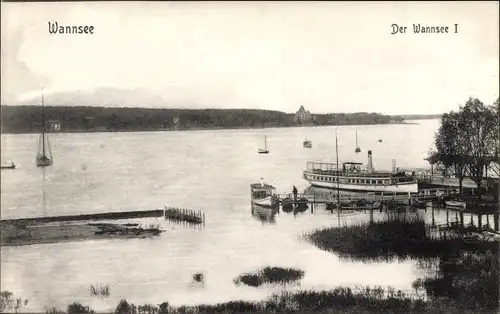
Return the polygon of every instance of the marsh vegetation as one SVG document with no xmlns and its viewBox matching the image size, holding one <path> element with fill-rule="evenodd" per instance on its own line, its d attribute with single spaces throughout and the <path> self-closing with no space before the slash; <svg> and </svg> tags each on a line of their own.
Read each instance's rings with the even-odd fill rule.
<svg viewBox="0 0 500 314">
<path fill-rule="evenodd" d="M 273 267 L 267 266 L 255 272 L 243 274 L 234 279 L 234 283 L 237 285 L 243 284 L 254 287 L 258 287 L 264 284 L 277 284 L 284 285 L 295 282 L 303 278 L 304 274 L 304 271 L 297 269 L 291 268 Z"/>
</svg>

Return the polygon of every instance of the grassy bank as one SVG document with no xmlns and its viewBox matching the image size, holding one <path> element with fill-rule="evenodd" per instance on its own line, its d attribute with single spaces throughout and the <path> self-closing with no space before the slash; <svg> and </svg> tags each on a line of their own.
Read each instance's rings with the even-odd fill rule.
<svg viewBox="0 0 500 314">
<path fill-rule="evenodd" d="M 341 287 L 327 291 L 318 292 L 310 291 L 286 292 L 274 294 L 266 300 L 260 302 L 234 301 L 210 305 L 182 306 L 170 306 L 167 301 L 157 305 L 147 304 L 137 306 L 124 300 L 119 303 L 114 312 L 122 314 L 154 313 L 278 313 L 451 313 L 495 313 L 494 311 L 485 309 L 473 310 L 461 307 L 444 299 L 437 299 L 428 301 L 394 290 L 378 288 L 366 288 L 361 291 L 355 291 L 347 287 Z M 69 306 L 66 312 L 51 308 L 47 313 L 93 313 L 92 309 L 77 303 Z M 73 311 L 78 308 L 80 312 Z"/>
</svg>

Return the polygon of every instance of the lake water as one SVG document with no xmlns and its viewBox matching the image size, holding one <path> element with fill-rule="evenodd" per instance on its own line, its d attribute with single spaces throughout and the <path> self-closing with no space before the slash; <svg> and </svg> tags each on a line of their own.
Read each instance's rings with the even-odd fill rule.
<svg viewBox="0 0 500 314">
<path fill-rule="evenodd" d="M 252 288 L 234 285 L 233 279 L 244 272 L 253 271 L 267 265 L 301 268 L 306 273 L 299 287 L 305 289 L 324 289 L 342 285 L 373 285 L 392 286 L 397 289 L 411 290 L 411 283 L 423 273 L 415 261 L 384 263 L 347 262 L 300 239 L 300 235 L 318 228 L 369 220 L 365 213 L 346 213 L 339 217 L 319 208 L 312 215 L 308 212 L 295 216 L 283 213 L 276 215 L 274 225 L 260 220 L 251 214 L 249 185 L 263 180 L 276 186 L 278 193 L 290 193 L 294 184 L 301 191 L 309 186 L 301 174 L 308 160 L 335 162 L 335 127 L 269 129 L 165 132 L 50 134 L 54 162 L 53 167 L 37 168 L 34 162 L 39 135 L 2 135 L 2 159 L 14 160 L 19 167 L 14 170 L 3 170 L 1 177 L 1 219 L 161 208 L 165 205 L 204 210 L 206 217 L 205 228 L 194 228 L 173 224 L 160 219 L 140 220 L 162 225 L 166 232 L 152 239 L 104 240 L 1 248 L 1 289 L 13 292 L 14 296 L 30 300 L 24 311 L 41 311 L 54 306 L 63 309 L 76 300 L 98 311 L 114 309 L 122 297 L 133 303 L 159 303 L 168 300 L 172 305 L 221 302 L 233 299 L 260 300 L 283 288 L 275 287 Z M 390 169 L 395 158 L 399 167 L 428 167 L 424 159 L 433 143 L 433 136 L 439 125 L 439 120 L 422 120 L 416 124 L 337 127 L 340 161 L 352 160 L 366 162 L 367 150 L 372 149 L 375 169 Z M 109 298 L 90 297 L 90 284 L 108 284 L 111 291 Z M 264 145 L 263 135 L 267 135 L 269 155 L 258 155 L 256 149 Z M 198 272 L 204 273 L 205 284 L 193 284 L 192 275 Z M 313 149 L 301 148 L 305 136 L 313 142 Z M 362 153 L 354 154 L 356 129 Z M 436 213 L 436 220 L 441 223 L 445 218 L 444 210 Z M 382 214 L 377 212 L 374 219 L 380 219 Z"/>
</svg>

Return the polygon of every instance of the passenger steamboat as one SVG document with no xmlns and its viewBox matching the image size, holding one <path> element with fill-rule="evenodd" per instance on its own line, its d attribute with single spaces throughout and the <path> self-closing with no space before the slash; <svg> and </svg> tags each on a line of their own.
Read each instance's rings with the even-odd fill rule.
<svg viewBox="0 0 500 314">
<path fill-rule="evenodd" d="M 356 162 L 343 162 L 340 169 L 339 164 L 315 162 L 307 161 L 307 168 L 303 173 L 303 178 L 309 182 L 312 186 L 342 190 L 357 192 L 404 193 L 418 193 L 418 184 L 416 179 L 412 176 L 407 175 L 405 172 L 400 172 L 396 171 L 388 172 L 375 171 L 373 166 L 371 149 L 368 153 L 368 162 L 365 168 L 362 163 Z"/>
</svg>

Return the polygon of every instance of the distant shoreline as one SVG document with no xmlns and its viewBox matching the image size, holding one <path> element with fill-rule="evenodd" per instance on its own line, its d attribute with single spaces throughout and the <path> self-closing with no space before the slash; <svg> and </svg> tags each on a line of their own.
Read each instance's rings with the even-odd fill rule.
<svg viewBox="0 0 500 314">
<path fill-rule="evenodd" d="M 132 130 L 106 130 L 102 129 L 98 130 L 68 130 L 57 132 L 46 132 L 46 134 L 69 134 L 92 133 L 130 133 L 153 132 L 184 132 L 226 130 L 248 130 L 271 129 L 296 128 L 312 128 L 331 127 L 335 127 L 335 125 L 293 125 L 289 126 L 279 126 L 257 127 L 246 127 L 248 126 L 240 127 L 202 127 L 182 129 L 154 129 Z M 410 122 L 401 122 L 399 123 L 388 123 L 366 124 L 350 124 L 338 125 L 338 127 L 363 126 L 395 125 L 417 125 L 420 123 Z M 2 132 L 0 134 L 5 135 L 18 135 L 25 134 L 38 135 L 38 132 Z"/>
<path fill-rule="evenodd" d="M 42 113 L 42 106 L 15 106 L 1 105 L 1 134 L 21 134 L 40 133 L 44 120 L 46 133 L 135 132 L 170 131 L 221 130 L 255 129 L 272 128 L 358 125 L 414 124 L 405 120 L 421 119 L 426 118 L 431 119 L 437 117 L 426 115 L 389 115 L 372 112 L 312 114 L 301 106 L 297 113 L 287 113 L 278 111 L 254 109 L 182 109 L 122 108 L 71 106 L 45 106 Z M 45 119 L 41 120 L 43 112 Z"/>
</svg>

